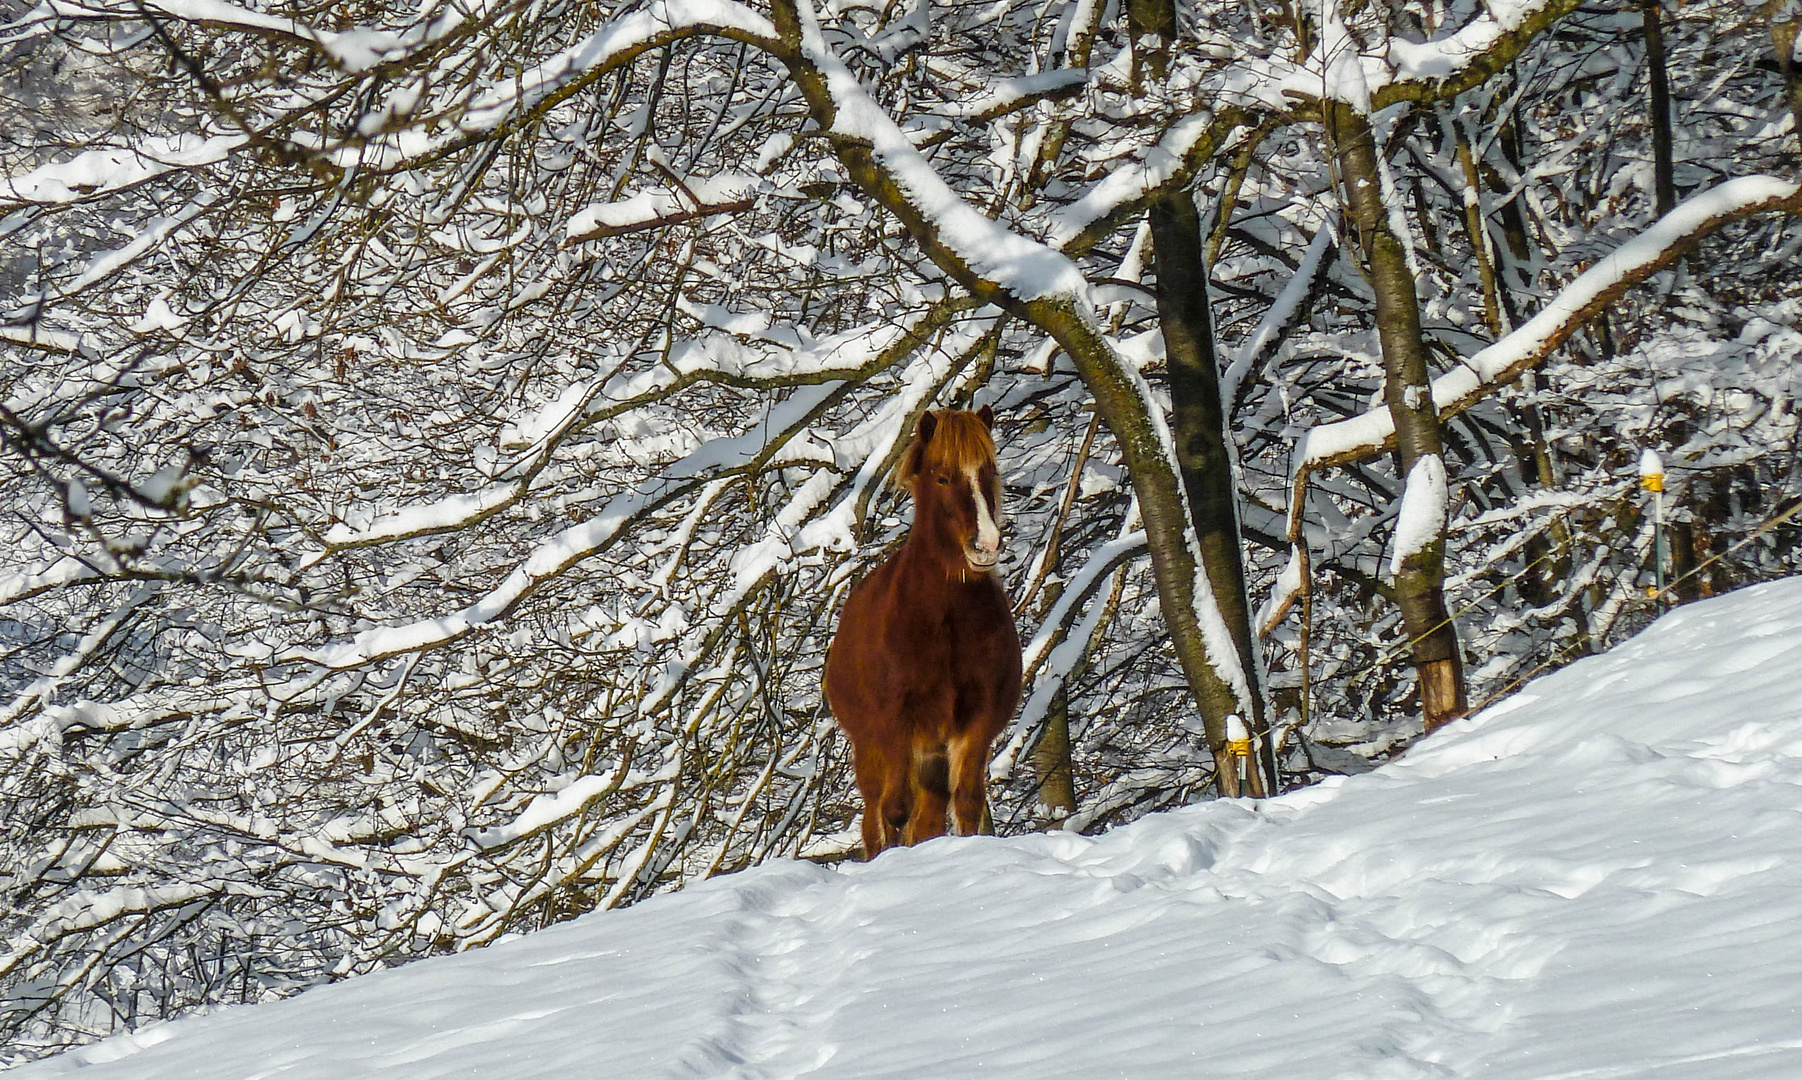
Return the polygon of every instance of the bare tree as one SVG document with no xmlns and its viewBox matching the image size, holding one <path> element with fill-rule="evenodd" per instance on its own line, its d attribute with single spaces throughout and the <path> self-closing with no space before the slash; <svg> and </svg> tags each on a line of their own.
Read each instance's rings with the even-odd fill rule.
<svg viewBox="0 0 1802 1080">
<path fill-rule="evenodd" d="M 903 534 L 905 505 L 885 479 L 918 414 L 946 403 L 996 406 L 1028 673 L 1027 699 L 992 770 L 999 831 L 1033 825 L 1039 772 L 1060 777 L 1063 827 L 1092 830 L 1216 791 L 1233 760 L 1228 717 L 1261 718 L 1286 783 L 1380 761 L 1433 724 L 1646 622 L 1651 530 L 1628 474 L 1642 444 L 1665 449 L 1701 592 L 1794 570 L 1797 317 L 1794 146 L 1793 12 L 1704 2 L 1666 14 L 1674 186 L 1692 194 L 1658 217 L 1638 12 L 1547 0 L 1491 11 L 1416 4 L 1314 8 L 907 3 L 881 8 L 704 0 L 318 7 L 97 1 L 31 8 L 6 24 L 0 360 L 0 801 L 0 1025 L 9 1062 L 211 1002 L 251 1000 L 626 902 L 771 857 L 839 858 L 856 843 L 844 751 L 817 695 L 826 634 L 848 584 Z M 1444 497 L 1416 513 L 1414 472 L 1437 455 Z"/>
</svg>

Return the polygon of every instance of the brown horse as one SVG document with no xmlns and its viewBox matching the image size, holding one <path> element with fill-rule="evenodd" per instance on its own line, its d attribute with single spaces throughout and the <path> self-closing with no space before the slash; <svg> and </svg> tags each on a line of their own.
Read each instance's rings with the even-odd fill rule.
<svg viewBox="0 0 1802 1080">
<path fill-rule="evenodd" d="M 895 844 L 913 844 L 945 833 L 948 802 L 963 835 L 989 831 L 985 784 L 990 746 L 1017 708 L 1021 692 L 1021 648 L 997 567 L 1000 551 L 1000 488 L 990 407 L 975 410 L 924 413 L 900 467 L 898 481 L 911 489 L 915 505 L 914 523 L 902 548 L 852 590 L 826 661 L 825 692 L 833 714 L 851 741 L 857 782 L 864 801 L 862 829 L 866 859 Z"/>
</svg>

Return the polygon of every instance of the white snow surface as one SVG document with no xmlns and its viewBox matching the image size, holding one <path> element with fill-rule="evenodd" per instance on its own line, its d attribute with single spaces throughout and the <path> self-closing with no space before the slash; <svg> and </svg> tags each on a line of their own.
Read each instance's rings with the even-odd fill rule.
<svg viewBox="0 0 1802 1080">
<path fill-rule="evenodd" d="M 1262 801 L 1217 801 L 1147 818 L 1094 839 L 1069 833 L 939 840 L 838 869 L 782 861 L 472 952 L 361 977 L 282 1001 L 170 1023 L 18 1069 L 19 1080 L 80 1075 L 92 1080 L 509 1077 L 923 1077 L 1615 1078 L 1777 1080 L 1802 1074 L 1802 578 L 1791 579 L 1682 607 L 1612 653 L 1579 662 L 1436 734 L 1381 770 Z"/>
</svg>

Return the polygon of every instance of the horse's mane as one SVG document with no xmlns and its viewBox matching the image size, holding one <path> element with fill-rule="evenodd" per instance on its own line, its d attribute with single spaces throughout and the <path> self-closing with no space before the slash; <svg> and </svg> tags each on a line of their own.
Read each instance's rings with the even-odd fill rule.
<svg viewBox="0 0 1802 1080">
<path fill-rule="evenodd" d="M 917 432 L 895 475 L 898 486 L 909 487 L 921 473 L 941 468 L 953 472 L 961 472 L 971 466 L 978 466 L 996 461 L 996 446 L 988 427 L 977 413 L 959 410 L 948 410 L 930 413 L 936 424 L 930 436 L 923 443 Z"/>
</svg>

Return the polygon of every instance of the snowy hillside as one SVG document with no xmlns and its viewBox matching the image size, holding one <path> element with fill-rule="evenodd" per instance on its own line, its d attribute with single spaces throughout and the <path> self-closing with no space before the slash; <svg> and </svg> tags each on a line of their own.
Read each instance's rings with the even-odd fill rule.
<svg viewBox="0 0 1802 1080">
<path fill-rule="evenodd" d="M 735 1077 L 1523 1077 L 1789 1078 L 1802 1075 L 1802 590 L 1797 578 L 1684 607 L 1614 653 L 1575 664 L 1367 776 L 1322 785 L 1263 804 L 1217 802 L 1145 819 L 1099 838 L 1059 835 L 940 841 L 834 871 L 796 862 L 774 864 L 500 945 L 322 988 L 289 1001 L 165 1025 L 18 1070 L 25 1078 L 345 1078 L 730 1076 Z"/>
</svg>

